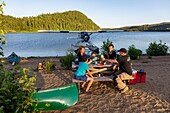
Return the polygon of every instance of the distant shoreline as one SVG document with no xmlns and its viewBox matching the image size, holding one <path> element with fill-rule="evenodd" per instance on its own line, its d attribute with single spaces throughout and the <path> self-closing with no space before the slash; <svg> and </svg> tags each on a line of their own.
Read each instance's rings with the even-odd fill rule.
<svg viewBox="0 0 170 113">
<path fill-rule="evenodd" d="M 52 58 L 62 58 L 66 56 L 31 56 L 29 57 L 20 57 L 23 59 L 39 59 L 50 58 L 54 59 Z M 2 59 L 7 59 L 7 57 L 0 57 Z M 147 54 L 143 54 L 140 56 L 147 56 Z M 166 56 L 170 56 L 170 53 L 166 54 L 168 55 L 164 55 Z M 154 57 L 162 57 L 160 56 L 151 56 Z"/>
<path fill-rule="evenodd" d="M 157 30 L 153 31 L 155 30 L 147 31 L 127 31 L 125 30 L 120 32 L 170 32 L 170 30 L 165 30 L 167 31 L 163 30 Z M 32 32 L 28 31 L 23 31 L 19 32 L 9 32 L 5 34 L 10 34 L 17 33 L 15 34 L 20 33 L 41 33 L 37 31 L 30 31 Z M 43 32 L 46 33 L 71 33 L 69 32 Z M 79 31 L 82 32 L 84 31 Z M 108 30 L 110 30 L 109 28 Z M 116 29 L 115 28 L 115 30 L 116 30 Z M 78 33 L 78 32 L 77 31 L 77 33 Z"/>
</svg>

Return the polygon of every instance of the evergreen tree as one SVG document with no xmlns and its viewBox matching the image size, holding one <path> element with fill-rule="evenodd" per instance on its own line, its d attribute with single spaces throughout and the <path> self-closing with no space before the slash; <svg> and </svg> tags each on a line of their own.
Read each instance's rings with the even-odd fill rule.
<svg viewBox="0 0 170 113">
<path fill-rule="evenodd" d="M 8 32 L 24 32 L 22 31 L 31 32 L 36 32 L 39 30 L 68 30 L 72 31 L 85 30 L 98 30 L 100 29 L 93 21 L 83 14 L 81 12 L 77 11 L 65 11 L 67 12 L 60 13 L 46 14 L 42 14 L 35 17 L 29 16 L 31 17 L 28 17 L 18 18 L 7 15 L 6 16 L 2 15 L 1 15 L 4 21 L 3 26 L 0 26 L 0 29 L 6 30 Z"/>
</svg>

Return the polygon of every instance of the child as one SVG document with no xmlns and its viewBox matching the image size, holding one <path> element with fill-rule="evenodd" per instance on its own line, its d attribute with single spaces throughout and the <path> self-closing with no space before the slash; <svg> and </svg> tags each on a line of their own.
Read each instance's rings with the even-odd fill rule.
<svg viewBox="0 0 170 113">
<path fill-rule="evenodd" d="M 43 70 L 43 66 L 42 63 L 39 63 L 38 68 L 37 66 L 38 70 Z"/>
<path fill-rule="evenodd" d="M 93 64 L 97 64 L 98 57 L 97 59 L 96 54 L 97 54 L 94 50 L 91 54 L 91 59 L 93 63 Z"/>
<path fill-rule="evenodd" d="M 85 91 L 85 93 L 90 94 L 92 93 L 90 91 L 89 93 L 89 88 L 90 88 L 93 82 L 93 77 L 89 70 L 87 69 L 89 69 L 88 65 L 89 67 L 88 60 L 87 56 L 83 56 L 82 60 L 83 61 L 79 63 L 79 66 L 77 70 L 74 75 L 74 77 L 75 79 L 84 81 L 82 85 L 82 88 L 86 90 Z M 85 85 L 87 81 L 88 82 L 89 81 L 87 88 L 85 89 Z M 86 75 L 86 70 L 87 72 L 88 75 Z"/>
</svg>

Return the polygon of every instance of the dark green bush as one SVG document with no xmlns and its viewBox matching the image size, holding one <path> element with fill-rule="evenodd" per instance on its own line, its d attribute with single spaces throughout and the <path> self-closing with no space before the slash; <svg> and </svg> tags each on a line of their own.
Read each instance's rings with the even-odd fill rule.
<svg viewBox="0 0 170 113">
<path fill-rule="evenodd" d="M 35 92 L 35 86 L 34 84 L 36 79 L 35 76 L 30 74 L 28 69 L 25 68 L 21 71 L 12 70 L 10 71 L 5 69 L 4 66 L 5 63 L 1 62 L 2 61 L 0 57 L 0 113 L 32 113 L 36 111 L 32 106 L 33 103 L 36 103 L 36 101 L 31 98 L 32 93 Z M 5 37 L 3 30 L 0 29 L 0 52 L 0 56 L 3 56 L 3 49 L 1 46 L 5 44 L 5 40 L 4 35 Z M 3 13 L 2 6 L 6 6 L 5 5 L 5 3 L 2 3 L 2 5 L 0 3 L 0 15 L 4 14 Z M 19 65 L 18 67 L 14 67 L 18 70 L 19 69 Z M 0 20 L 0 25 L 2 22 L 0 18 Z"/>
<path fill-rule="evenodd" d="M 131 44 L 133 45 L 129 46 L 128 50 L 128 54 L 132 60 L 136 60 L 137 59 L 142 55 L 142 51 L 138 49 L 136 49 L 135 45 Z"/>
<path fill-rule="evenodd" d="M 150 43 L 148 49 L 146 49 L 146 52 L 148 56 L 163 56 L 167 55 L 169 47 L 165 44 L 167 43 L 162 43 L 161 39 L 159 43 L 154 42 Z"/>
<path fill-rule="evenodd" d="M 20 65 L 16 64 L 18 65 L 15 65 L 15 70 L 19 70 L 21 68 Z"/>
<path fill-rule="evenodd" d="M 29 70 L 25 68 L 19 73 L 15 73 L 15 75 L 13 72 L 7 71 L 2 68 L 0 70 L 0 90 L 0 113 L 30 113 L 36 111 L 32 106 L 32 102 L 33 103 L 37 102 L 31 98 L 32 93 L 35 92 L 35 84 L 34 86 L 35 80 L 36 80 L 35 75 L 31 76 L 30 77 Z"/>
<path fill-rule="evenodd" d="M 63 67 L 68 68 L 66 69 L 71 69 L 72 65 L 72 62 L 74 62 L 76 58 L 76 57 L 77 56 L 72 53 L 67 53 L 65 57 L 62 57 L 60 60 L 62 68 Z"/>
<path fill-rule="evenodd" d="M 43 64 L 43 69 L 48 73 L 49 73 L 53 70 L 54 70 L 56 65 L 54 64 L 52 60 L 46 60 L 48 61 L 44 61 Z"/>
</svg>

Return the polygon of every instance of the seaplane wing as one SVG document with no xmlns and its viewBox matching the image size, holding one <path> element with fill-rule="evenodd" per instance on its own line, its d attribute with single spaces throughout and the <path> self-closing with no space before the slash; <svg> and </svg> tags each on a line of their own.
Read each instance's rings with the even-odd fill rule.
<svg viewBox="0 0 170 113">
<path fill-rule="evenodd" d="M 116 32 L 120 32 L 124 30 L 105 30 L 91 31 L 75 31 L 61 30 L 38 30 L 39 33 L 74 33 L 78 34 L 78 37 L 70 37 L 67 39 L 74 38 L 78 38 L 82 40 L 84 42 L 88 42 L 90 38 L 90 36 L 94 33 L 107 33 Z"/>
</svg>

